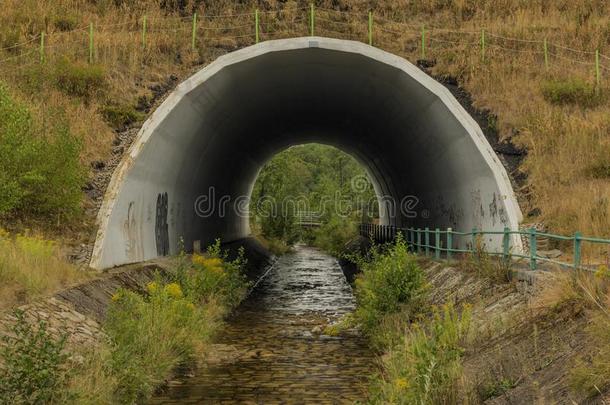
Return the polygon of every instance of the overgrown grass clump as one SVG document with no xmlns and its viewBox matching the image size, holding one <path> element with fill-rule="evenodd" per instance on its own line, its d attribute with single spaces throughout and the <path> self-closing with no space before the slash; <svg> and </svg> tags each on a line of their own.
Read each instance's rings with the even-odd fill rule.
<svg viewBox="0 0 610 405">
<path fill-rule="evenodd" d="M 12 236 L 7 232 L 0 229 L 0 308 L 5 308 L 17 304 L 23 304 L 35 297 L 53 292 L 71 283 L 87 278 L 87 274 L 79 270 L 64 260 L 60 247 L 57 243 L 37 236 L 18 235 Z"/>
<path fill-rule="evenodd" d="M 558 79 L 542 82 L 541 87 L 545 100 L 553 104 L 561 105 L 564 104 L 572 104 L 584 107 L 594 107 L 601 104 L 605 101 L 601 92 L 596 89 L 596 86 L 580 79 L 576 78 L 571 78 L 567 79 Z"/>
<path fill-rule="evenodd" d="M 459 396 L 459 381 L 462 375 L 462 357 L 470 324 L 471 316 L 469 307 L 464 307 L 460 312 L 450 305 L 446 305 L 441 308 L 434 308 L 432 317 L 420 323 L 415 323 L 406 328 L 401 342 L 391 348 L 382 361 L 383 373 L 373 384 L 370 399 L 372 403 L 413 404 L 444 404 L 461 403 Z"/>
<path fill-rule="evenodd" d="M 29 220 L 42 220 L 54 225 L 67 221 L 73 221 L 75 216 L 81 212 L 82 188 L 85 180 L 84 169 L 80 162 L 81 142 L 73 136 L 61 118 L 51 113 L 48 121 L 42 125 L 34 120 L 29 110 L 10 96 L 6 87 L 0 84 L 0 219 L 25 218 Z"/>
</svg>

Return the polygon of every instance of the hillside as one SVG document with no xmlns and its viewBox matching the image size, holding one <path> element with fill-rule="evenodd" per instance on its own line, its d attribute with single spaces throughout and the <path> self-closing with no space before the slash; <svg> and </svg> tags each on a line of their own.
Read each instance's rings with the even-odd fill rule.
<svg viewBox="0 0 610 405">
<path fill-rule="evenodd" d="M 18 231 L 28 227 L 43 230 L 71 243 L 90 242 L 96 205 L 113 166 L 125 151 L 141 123 L 168 90 L 191 73 L 224 53 L 255 42 L 255 8 L 259 7 L 260 40 L 309 35 L 311 27 L 309 3 L 289 1 L 241 2 L 110 0 L 87 1 L 49 0 L 7 0 L 0 15 L 0 81 L 5 93 L 3 105 L 13 106 L 0 115 L 0 128 L 7 128 L 16 106 L 30 114 L 31 130 L 19 132 L 20 148 L 0 137 L 0 150 L 28 150 L 28 138 L 45 140 L 35 147 L 39 154 L 14 154 L 16 162 L 4 162 L 9 180 L 0 175 L 0 189 L 12 189 L 13 201 L 0 201 L 0 217 L 4 226 Z M 512 174 L 527 222 L 542 222 L 552 231 L 569 235 L 577 230 L 587 235 L 610 236 L 610 103 L 608 80 L 610 69 L 610 6 L 605 0 L 549 1 L 457 0 L 370 2 L 335 1 L 315 2 L 315 35 L 367 41 L 368 9 L 373 10 L 373 44 L 428 67 L 432 74 L 458 83 L 471 95 L 476 108 L 490 111 L 486 131 L 498 134 L 500 156 L 521 161 Z M 25 173 L 45 155 L 56 164 L 34 170 L 36 183 L 26 176 L 10 185 L 11 171 Z M 45 187 L 52 171 L 74 171 L 71 183 Z M 62 143 L 79 153 L 39 152 L 59 150 Z M 66 197 L 47 204 L 60 188 Z M 599 84 L 596 77 L 595 50 L 599 50 Z M 518 147 L 505 149 L 511 143 Z"/>
</svg>

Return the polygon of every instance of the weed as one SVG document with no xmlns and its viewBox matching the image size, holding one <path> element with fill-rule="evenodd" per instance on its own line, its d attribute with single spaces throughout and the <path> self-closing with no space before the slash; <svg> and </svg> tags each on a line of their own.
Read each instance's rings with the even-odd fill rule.
<svg viewBox="0 0 610 405">
<path fill-rule="evenodd" d="M 130 125 L 138 122 L 143 121 L 144 115 L 136 110 L 134 106 L 124 104 L 122 105 L 107 105 L 102 108 L 102 114 L 104 118 L 113 128 L 121 130 Z"/>
<path fill-rule="evenodd" d="M 541 87 L 544 99 L 553 104 L 572 104 L 579 105 L 583 107 L 594 107 L 601 104 L 605 101 L 600 92 L 596 90 L 595 86 L 579 79 L 574 78 L 559 80 L 550 80 L 542 83 Z"/>
<path fill-rule="evenodd" d="M 61 91 L 69 95 L 83 98 L 88 102 L 94 97 L 102 94 L 106 87 L 105 71 L 103 67 L 98 65 L 90 65 L 80 62 L 73 62 L 65 58 L 59 61 L 54 74 L 56 87 Z"/>
<path fill-rule="evenodd" d="M 358 307 L 354 315 L 356 320 L 368 335 L 373 335 L 383 318 L 387 315 L 401 312 L 406 309 L 410 309 L 414 311 L 421 302 L 425 291 L 425 285 L 424 274 L 413 256 L 409 253 L 404 238 L 400 234 L 394 243 L 383 250 L 378 247 L 373 249 L 370 258 L 351 258 L 357 262 L 362 271 L 355 281 L 355 291 Z"/>
<path fill-rule="evenodd" d="M 67 356 L 63 351 L 65 344 L 65 336 L 56 339 L 49 334 L 46 323 L 40 321 L 36 327 L 27 321 L 23 312 L 17 310 L 13 313 L 16 321 L 11 328 L 12 334 L 2 338 L 3 346 L 1 350 L 0 373 L 0 403 L 26 403 L 37 404 L 54 402 L 58 403 L 66 399 L 63 392 L 68 378 L 66 367 Z"/>
<path fill-rule="evenodd" d="M 460 314 L 451 304 L 433 310 L 433 316 L 419 324 L 413 324 L 405 332 L 402 343 L 392 347 L 383 360 L 383 376 L 374 381 L 372 388 L 371 402 L 376 403 L 411 404 L 435 404 L 458 403 L 458 382 L 462 373 L 461 358 L 464 352 L 465 339 L 470 326 L 471 314 L 469 307 L 464 307 Z"/>
</svg>

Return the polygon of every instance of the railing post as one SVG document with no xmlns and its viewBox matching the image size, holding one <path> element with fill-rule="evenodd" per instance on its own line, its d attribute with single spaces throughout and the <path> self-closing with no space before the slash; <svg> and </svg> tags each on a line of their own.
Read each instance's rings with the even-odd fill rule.
<svg viewBox="0 0 610 405">
<path fill-rule="evenodd" d="M 45 48 L 45 32 L 41 32 L 40 47 L 40 62 L 41 64 L 44 63 L 45 55 L 44 46 Z"/>
<path fill-rule="evenodd" d="M 315 29 L 314 31 L 315 25 L 315 12 L 314 5 L 312 2 L 310 5 L 310 36 L 314 36 L 314 35 Z"/>
<path fill-rule="evenodd" d="M 532 227 L 529 231 L 530 253 L 530 269 L 532 270 L 536 270 L 537 247 L 536 230 L 536 229 Z"/>
<path fill-rule="evenodd" d="M 447 228 L 447 236 L 446 240 L 447 249 L 446 256 L 447 260 L 451 260 L 452 254 L 452 248 L 453 244 L 452 241 L 453 237 L 452 232 L 452 228 Z"/>
<path fill-rule="evenodd" d="M 440 259 L 440 253 L 441 243 L 440 236 L 440 232 L 439 228 L 436 228 L 435 231 L 435 257 L 436 259 Z"/>
<path fill-rule="evenodd" d="M 425 236 L 424 234 L 425 240 L 425 255 L 428 256 L 429 256 L 430 252 L 429 253 L 430 239 L 429 228 L 427 227 L 425 227 Z"/>
<path fill-rule="evenodd" d="M 503 258 L 506 262 L 507 261 L 509 257 L 510 247 L 510 228 L 506 227 L 504 227 L 503 240 Z"/>
<path fill-rule="evenodd" d="M 581 239 L 582 237 L 580 232 L 575 232 L 574 239 L 574 269 L 578 269 L 580 267 L 581 263 L 581 249 L 582 241 Z"/>
<path fill-rule="evenodd" d="M 255 11 L 255 43 L 259 43 L 260 38 L 259 23 L 259 11 L 257 8 Z"/>
<path fill-rule="evenodd" d="M 195 13 L 193 14 L 192 25 L 192 36 L 191 41 L 192 51 L 194 52 L 196 49 L 196 38 L 197 18 L 197 13 Z"/>
<path fill-rule="evenodd" d="M 417 252 L 418 254 L 421 253 L 421 228 L 417 228 L 417 248 Z"/>
<path fill-rule="evenodd" d="M 373 20 L 372 11 L 369 11 L 368 16 L 368 41 L 370 46 L 374 45 L 373 44 Z"/>
<path fill-rule="evenodd" d="M 474 255 L 476 253 L 477 245 L 477 228 L 472 228 L 472 245 L 471 250 Z"/>
</svg>

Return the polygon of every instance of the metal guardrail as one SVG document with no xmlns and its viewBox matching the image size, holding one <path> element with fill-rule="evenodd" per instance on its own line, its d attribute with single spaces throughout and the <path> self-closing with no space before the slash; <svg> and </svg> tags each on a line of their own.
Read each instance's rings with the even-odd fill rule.
<svg viewBox="0 0 610 405">
<path fill-rule="evenodd" d="M 542 232 L 538 232 L 534 227 L 525 231 L 516 231 L 506 227 L 503 231 L 487 231 L 474 229 L 470 232 L 460 232 L 447 228 L 446 230 L 425 228 L 401 228 L 389 225 L 383 225 L 368 223 L 364 223 L 359 226 L 360 235 L 368 237 L 379 243 L 384 243 L 394 241 L 399 232 L 403 235 L 407 243 L 413 252 L 422 253 L 429 257 L 433 252 L 435 259 L 440 259 L 443 254 L 447 259 L 451 259 L 453 253 L 476 253 L 477 246 L 479 238 L 486 235 L 503 235 L 503 252 L 487 252 L 488 254 L 501 256 L 505 259 L 516 258 L 529 259 L 529 268 L 535 271 L 539 262 L 547 262 L 574 269 L 590 269 L 582 265 L 582 242 L 607 245 L 610 250 L 610 240 L 598 238 L 582 236 L 580 232 L 576 232 L 573 236 L 565 236 Z M 573 260 L 569 263 L 538 255 L 537 244 L 537 236 L 565 242 L 570 240 L 573 244 Z M 527 237 L 529 241 L 529 250 L 527 254 L 512 252 L 510 243 L 511 235 L 518 235 Z M 454 237 L 461 237 L 470 238 L 466 249 L 454 247 Z"/>
</svg>

